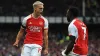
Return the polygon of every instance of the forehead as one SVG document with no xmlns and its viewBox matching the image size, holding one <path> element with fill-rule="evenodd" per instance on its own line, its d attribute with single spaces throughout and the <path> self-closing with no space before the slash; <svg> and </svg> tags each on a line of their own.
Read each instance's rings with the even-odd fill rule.
<svg viewBox="0 0 100 56">
<path fill-rule="evenodd" d="M 36 6 L 39 8 L 44 8 L 44 6 L 40 4 Z"/>
</svg>

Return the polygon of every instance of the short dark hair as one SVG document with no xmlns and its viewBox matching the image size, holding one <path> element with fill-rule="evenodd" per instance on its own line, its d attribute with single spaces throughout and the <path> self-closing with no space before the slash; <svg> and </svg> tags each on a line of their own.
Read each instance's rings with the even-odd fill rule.
<svg viewBox="0 0 100 56">
<path fill-rule="evenodd" d="M 73 15 L 75 17 L 77 17 L 79 14 L 79 9 L 75 7 L 70 7 L 69 10 Z"/>
</svg>

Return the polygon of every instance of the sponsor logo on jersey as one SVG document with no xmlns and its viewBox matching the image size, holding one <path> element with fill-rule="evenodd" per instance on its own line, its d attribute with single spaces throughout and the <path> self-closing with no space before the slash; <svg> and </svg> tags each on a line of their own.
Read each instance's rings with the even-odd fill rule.
<svg viewBox="0 0 100 56">
<path fill-rule="evenodd" d="M 28 29 L 29 27 L 30 31 L 35 32 L 40 32 L 42 28 L 37 26 L 29 26 Z"/>
</svg>

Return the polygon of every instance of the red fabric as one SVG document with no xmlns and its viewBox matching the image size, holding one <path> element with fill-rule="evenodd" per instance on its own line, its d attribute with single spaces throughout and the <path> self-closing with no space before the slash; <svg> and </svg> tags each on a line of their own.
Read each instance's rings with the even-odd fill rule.
<svg viewBox="0 0 100 56">
<path fill-rule="evenodd" d="M 76 27 L 78 32 L 78 37 L 76 39 L 76 43 L 74 45 L 73 52 L 81 55 L 86 55 L 88 52 L 88 31 L 86 25 L 81 21 L 78 19 L 74 19 L 77 20 L 73 23 Z M 84 33 L 84 28 L 83 30 L 84 26 L 86 29 L 86 33 Z M 83 28 L 82 29 L 82 27 L 83 27 Z"/>
<path fill-rule="evenodd" d="M 27 20 L 26 25 L 26 36 L 24 42 L 24 44 L 37 44 L 42 45 L 43 39 L 43 35 L 44 25 L 44 21 L 41 16 L 37 18 L 33 18 L 32 16 Z"/>
</svg>

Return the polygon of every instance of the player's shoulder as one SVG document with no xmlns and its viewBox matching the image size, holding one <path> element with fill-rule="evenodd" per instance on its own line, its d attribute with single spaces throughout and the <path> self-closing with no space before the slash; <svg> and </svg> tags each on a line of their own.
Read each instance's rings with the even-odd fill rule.
<svg viewBox="0 0 100 56">
<path fill-rule="evenodd" d="M 75 28 L 74 24 L 70 23 L 68 27 L 68 29 L 72 29 Z"/>
<path fill-rule="evenodd" d="M 83 22 L 79 19 L 77 18 L 73 20 L 72 23 L 76 26 L 83 24 Z"/>
<path fill-rule="evenodd" d="M 79 26 L 80 25 L 86 26 L 86 24 L 82 21 L 78 19 L 77 18 L 76 22 Z"/>
<path fill-rule="evenodd" d="M 22 20 L 26 20 L 30 18 L 32 16 L 30 15 L 29 15 L 23 18 L 25 19 Z"/>
<path fill-rule="evenodd" d="M 73 27 L 74 26 L 74 22 L 77 20 L 72 20 L 72 21 L 69 25 L 69 27 Z"/>
<path fill-rule="evenodd" d="M 42 19 L 45 21 L 49 21 L 43 16 L 41 16 L 41 20 Z"/>
<path fill-rule="evenodd" d="M 24 17 L 22 21 L 22 25 L 25 26 L 26 26 L 27 19 L 28 20 L 31 16 L 32 15 L 27 15 L 29 16 Z"/>
</svg>

